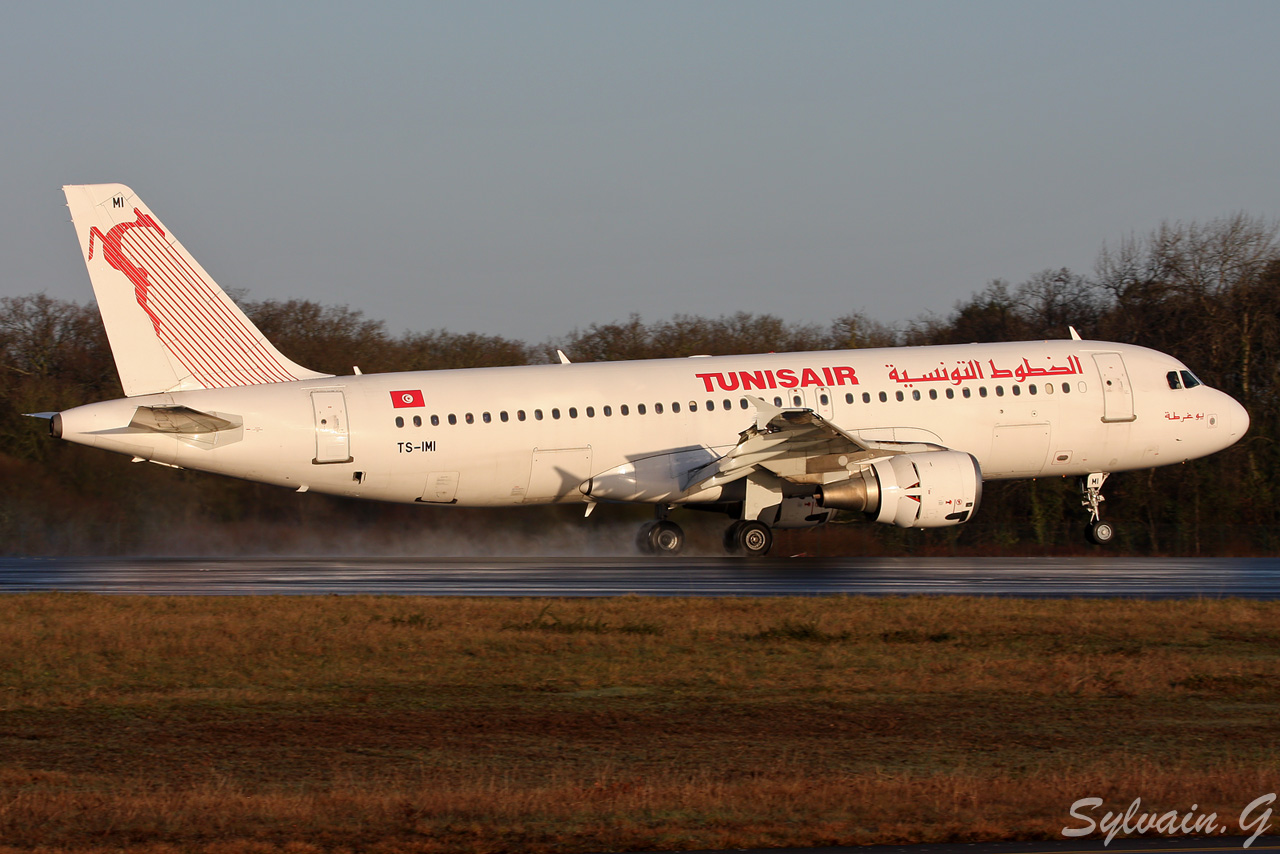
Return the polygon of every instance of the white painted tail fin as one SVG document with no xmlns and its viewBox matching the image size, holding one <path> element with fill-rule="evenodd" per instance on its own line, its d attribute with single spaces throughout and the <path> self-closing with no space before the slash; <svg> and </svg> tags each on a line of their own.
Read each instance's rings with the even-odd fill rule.
<svg viewBox="0 0 1280 854">
<path fill-rule="evenodd" d="M 303 368 L 282 355 L 128 187 L 118 184 L 65 186 L 64 190 L 124 390 L 128 396 L 192 389 L 254 385 L 328 376 Z"/>
</svg>

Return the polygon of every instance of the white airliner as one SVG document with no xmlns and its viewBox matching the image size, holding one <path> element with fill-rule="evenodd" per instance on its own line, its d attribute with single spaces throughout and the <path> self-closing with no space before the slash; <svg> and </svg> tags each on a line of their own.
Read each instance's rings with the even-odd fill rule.
<svg viewBox="0 0 1280 854">
<path fill-rule="evenodd" d="M 1179 463 L 1225 449 L 1243 436 L 1250 418 L 1236 400 L 1203 384 L 1178 359 L 1143 347 L 1071 338 L 1067 340 L 690 358 L 454 370 L 333 377 L 303 368 L 279 353 L 128 186 L 109 184 L 64 187 L 126 397 L 49 414 L 53 436 L 150 462 L 342 496 L 430 505 L 495 506 L 558 503 L 583 505 L 588 516 L 598 502 L 647 503 L 657 510 L 636 541 L 644 552 L 673 555 L 683 547 L 684 533 L 668 516 L 676 506 L 727 513 L 726 549 L 759 556 L 770 551 L 773 529 L 818 526 L 842 509 L 902 527 L 937 527 L 964 524 L 978 510 L 983 480 L 1078 476 L 1094 541 L 1107 542 L 1115 532 L 1100 518 L 1101 486 L 1109 473 Z"/>
</svg>

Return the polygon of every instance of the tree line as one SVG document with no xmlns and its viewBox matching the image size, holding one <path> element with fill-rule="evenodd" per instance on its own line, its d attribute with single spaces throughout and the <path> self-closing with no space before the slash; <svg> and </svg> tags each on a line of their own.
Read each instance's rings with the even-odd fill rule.
<svg viewBox="0 0 1280 854">
<path fill-rule="evenodd" d="M 1280 406 L 1280 247 L 1277 223 L 1240 214 L 1203 223 L 1166 223 L 1152 233 L 1103 247 L 1090 274 L 1050 268 L 1018 284 L 996 279 L 956 305 L 947 316 L 928 315 L 889 325 L 852 310 L 824 325 L 743 312 L 713 318 L 682 314 L 650 322 L 638 315 L 573 331 L 539 345 L 492 335 L 435 330 L 397 334 L 355 309 L 300 300 L 237 300 L 263 333 L 296 363 L 334 374 L 475 367 L 552 362 L 559 348 L 576 361 L 589 361 L 1059 338 L 1073 325 L 1084 337 L 1149 346 L 1180 358 L 1207 383 L 1239 399 L 1251 414 L 1252 428 L 1239 444 L 1206 460 L 1112 476 L 1103 513 L 1119 530 L 1110 552 L 1145 554 L 1271 554 L 1280 543 L 1275 477 Z M 557 507 L 504 512 L 409 508 L 309 495 L 203 474 L 130 464 L 127 458 L 51 440 L 45 423 L 22 415 L 123 396 L 97 307 L 36 295 L 0 298 L 0 472 L 6 487 L 0 497 L 0 543 L 5 554 L 221 553 L 328 549 L 429 554 L 497 529 L 519 533 L 600 523 L 578 521 Z M 1089 551 L 1082 538 L 1084 519 L 1074 478 L 988 483 L 977 519 L 957 528 L 918 532 L 862 523 L 830 526 L 821 532 L 786 536 L 782 546 L 796 550 L 865 553 L 1068 553 Z M 629 520 L 641 511 L 614 509 Z"/>
</svg>

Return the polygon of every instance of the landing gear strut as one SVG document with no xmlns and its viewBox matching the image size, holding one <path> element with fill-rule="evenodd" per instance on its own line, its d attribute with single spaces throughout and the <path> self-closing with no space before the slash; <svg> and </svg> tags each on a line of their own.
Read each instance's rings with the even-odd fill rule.
<svg viewBox="0 0 1280 854">
<path fill-rule="evenodd" d="M 1100 505 L 1105 499 L 1100 490 L 1110 473 L 1104 472 L 1090 474 L 1080 480 L 1080 487 L 1083 497 L 1082 506 L 1090 511 L 1090 525 L 1088 535 L 1092 542 L 1102 545 L 1109 543 L 1115 537 L 1115 530 L 1112 525 L 1100 519 Z"/>
</svg>

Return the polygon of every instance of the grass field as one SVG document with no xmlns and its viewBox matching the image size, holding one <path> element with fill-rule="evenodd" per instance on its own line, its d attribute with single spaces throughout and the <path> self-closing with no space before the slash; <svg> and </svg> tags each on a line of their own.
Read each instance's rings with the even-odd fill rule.
<svg viewBox="0 0 1280 854">
<path fill-rule="evenodd" d="M 146 598 L 56 594 L 0 597 L 0 852 L 270 852 L 601 851 L 1057 837 L 1076 799 L 1096 795 L 1118 810 L 1141 796 L 1144 809 L 1217 812 L 1227 824 L 1247 802 L 1280 786 L 1280 604 L 1239 601 L 1049 601 L 907 598 L 503 600 L 372 597 L 262 598 Z"/>
</svg>

